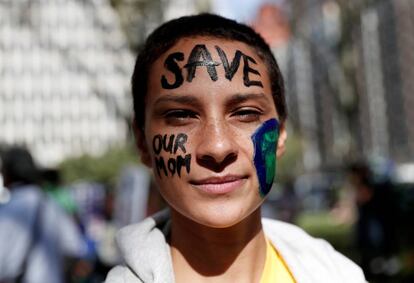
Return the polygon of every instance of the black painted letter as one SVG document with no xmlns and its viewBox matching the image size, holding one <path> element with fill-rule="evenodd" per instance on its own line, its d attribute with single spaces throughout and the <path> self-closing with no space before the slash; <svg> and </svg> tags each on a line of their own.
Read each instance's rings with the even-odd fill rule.
<svg viewBox="0 0 414 283">
<path fill-rule="evenodd" d="M 186 148 L 185 150 L 184 144 L 186 143 L 187 139 L 187 135 L 183 133 L 179 133 L 181 134 L 178 134 L 175 140 L 174 149 L 173 153 L 176 154 L 178 147 L 185 153 L 186 153 Z"/>
<path fill-rule="evenodd" d="M 260 76 L 260 74 L 257 70 L 253 69 L 249 66 L 249 61 L 250 61 L 255 64 L 257 64 L 255 60 L 251 57 L 244 54 L 243 53 L 244 62 L 243 75 L 244 85 L 248 87 L 253 86 L 258 86 L 263 88 L 263 86 L 261 82 L 259 81 L 251 81 L 249 78 L 249 73 L 252 73 Z"/>
<path fill-rule="evenodd" d="M 182 166 L 185 166 L 187 174 L 190 173 L 191 158 L 191 154 L 188 154 L 183 158 L 181 155 L 177 156 L 176 165 L 177 169 L 177 173 L 180 178 L 181 176 L 181 170 Z"/>
<path fill-rule="evenodd" d="M 155 163 L 158 175 L 161 177 L 161 173 L 159 172 L 162 170 L 164 172 L 165 176 L 168 176 L 167 169 L 165 165 L 165 163 L 163 158 L 162 156 L 160 157 L 155 157 Z"/>
<path fill-rule="evenodd" d="M 162 137 L 159 133 L 158 135 L 155 135 L 153 139 L 153 147 L 154 153 L 158 155 L 161 152 L 163 144 L 162 146 Z"/>
<path fill-rule="evenodd" d="M 222 62 L 224 69 L 225 73 L 225 76 L 230 82 L 237 71 L 239 67 L 241 57 L 243 54 L 241 51 L 237 50 L 235 54 L 232 62 L 230 66 L 228 60 L 228 59 L 225 53 L 219 46 L 215 46 L 215 47 Z"/>
<path fill-rule="evenodd" d="M 163 140 L 163 146 L 165 151 L 171 153 L 172 153 L 173 142 L 174 140 L 175 135 L 173 134 L 174 135 L 170 135 L 169 141 L 167 145 L 167 136 L 169 135 L 164 135 Z"/>
<path fill-rule="evenodd" d="M 176 159 L 172 158 L 171 157 L 168 161 L 167 165 L 168 167 L 169 172 L 170 170 L 171 176 L 174 176 L 176 169 Z"/>
<path fill-rule="evenodd" d="M 206 66 L 208 74 L 213 81 L 217 81 L 218 78 L 216 68 L 214 67 L 220 65 L 220 63 L 214 62 L 212 58 L 210 53 L 204 44 L 199 44 L 194 47 L 191 52 L 187 64 L 183 67 L 187 68 L 188 73 L 187 80 L 189 82 L 191 82 L 195 76 L 196 68 L 200 66 Z M 201 60 L 199 60 L 200 58 L 201 56 Z"/>
<path fill-rule="evenodd" d="M 183 61 L 184 59 L 184 54 L 180 52 L 169 54 L 164 63 L 165 68 L 174 73 L 175 77 L 175 82 L 171 84 L 169 84 L 164 74 L 161 79 L 161 86 L 165 89 L 171 89 L 178 88 L 183 82 L 183 76 L 180 68 L 176 62 L 177 61 Z"/>
</svg>

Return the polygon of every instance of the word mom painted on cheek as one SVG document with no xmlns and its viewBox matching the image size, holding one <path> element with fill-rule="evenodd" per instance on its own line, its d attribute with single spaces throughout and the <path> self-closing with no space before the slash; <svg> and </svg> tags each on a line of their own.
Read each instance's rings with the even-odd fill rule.
<svg viewBox="0 0 414 283">
<path fill-rule="evenodd" d="M 168 158 L 168 160 L 164 159 L 164 157 L 160 155 L 162 151 L 172 154 L 176 155 L 177 151 L 180 150 L 185 154 L 186 152 L 185 144 L 187 141 L 188 136 L 184 133 L 180 133 L 176 136 L 173 134 L 168 136 L 167 134 L 163 135 L 159 134 L 154 136 L 152 145 L 155 155 L 155 164 L 158 174 L 161 178 L 161 172 L 166 176 L 173 176 L 177 173 L 178 176 L 181 177 L 181 173 L 182 167 L 185 167 L 187 174 L 190 173 L 191 158 L 191 154 L 187 154 L 183 156 L 179 155 L 172 157 Z"/>
<path fill-rule="evenodd" d="M 250 63 L 257 64 L 257 62 L 251 57 L 236 49 L 236 51 L 233 59 L 230 64 L 226 52 L 218 46 L 214 46 L 220 59 L 221 63 L 213 60 L 210 52 L 204 44 L 199 44 L 194 46 L 184 67 L 187 71 L 187 82 L 192 82 L 196 75 L 196 71 L 198 67 L 205 67 L 212 81 L 218 81 L 218 76 L 216 67 L 222 64 L 225 74 L 225 78 L 230 81 L 231 81 L 233 77 L 239 68 L 240 62 L 243 59 L 243 82 L 246 87 L 255 86 L 263 88 L 262 81 L 252 80 L 251 81 L 250 74 L 261 76 L 259 72 L 251 67 Z M 184 61 L 184 53 L 180 52 L 176 52 L 168 55 L 164 63 L 165 68 L 175 75 L 175 79 L 173 82 L 169 82 L 164 74 L 161 78 L 161 86 L 165 89 L 174 89 L 179 87 L 184 83 L 184 79 L 181 67 L 176 63 L 179 61 Z"/>
</svg>

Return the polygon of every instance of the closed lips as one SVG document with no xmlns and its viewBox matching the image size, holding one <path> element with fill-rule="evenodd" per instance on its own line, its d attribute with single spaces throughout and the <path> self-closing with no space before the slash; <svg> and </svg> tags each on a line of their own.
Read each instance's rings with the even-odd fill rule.
<svg viewBox="0 0 414 283">
<path fill-rule="evenodd" d="M 199 180 L 191 181 L 191 185 L 208 193 L 215 194 L 221 194 L 228 193 L 238 188 L 244 183 L 247 178 L 243 176 L 235 176 L 231 175 L 233 176 L 213 177 Z"/>
</svg>

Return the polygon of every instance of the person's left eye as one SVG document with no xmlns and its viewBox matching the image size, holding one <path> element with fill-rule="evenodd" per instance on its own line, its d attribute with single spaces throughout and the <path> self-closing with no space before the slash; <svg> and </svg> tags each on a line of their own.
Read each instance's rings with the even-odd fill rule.
<svg viewBox="0 0 414 283">
<path fill-rule="evenodd" d="M 233 112 L 231 116 L 237 118 L 239 121 L 248 123 L 249 122 L 254 122 L 259 121 L 262 114 L 262 111 L 258 110 L 260 109 L 250 108 L 240 108 Z"/>
</svg>

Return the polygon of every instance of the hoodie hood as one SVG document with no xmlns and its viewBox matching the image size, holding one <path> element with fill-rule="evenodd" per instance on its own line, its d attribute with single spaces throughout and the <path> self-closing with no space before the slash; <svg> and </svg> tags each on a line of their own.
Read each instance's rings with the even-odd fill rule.
<svg viewBox="0 0 414 283">
<path fill-rule="evenodd" d="M 361 269 L 351 261 L 336 251 L 325 241 L 311 237 L 301 229 L 293 225 L 274 220 L 262 219 L 263 228 L 266 235 L 280 254 L 297 282 L 310 282 L 325 283 L 332 282 L 348 283 L 366 282 Z M 108 275 L 106 283 L 133 283 L 137 282 L 154 283 L 174 283 L 174 278 L 170 247 L 166 240 L 170 232 L 169 210 L 164 210 L 138 224 L 131 225 L 121 229 L 117 236 L 118 244 L 126 265 L 114 267 Z"/>
<path fill-rule="evenodd" d="M 174 282 L 174 279 L 170 248 L 166 240 L 170 230 L 169 210 L 164 210 L 146 219 L 142 222 L 128 226 L 120 230 L 116 238 L 117 243 L 126 264 L 137 277 L 143 282 L 149 283 L 152 282 Z"/>
</svg>

